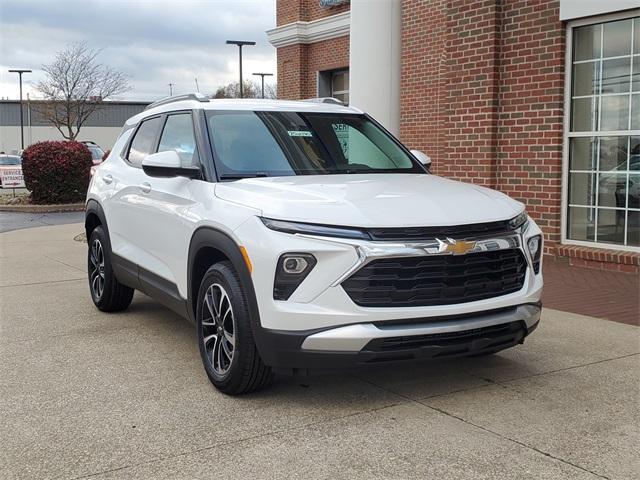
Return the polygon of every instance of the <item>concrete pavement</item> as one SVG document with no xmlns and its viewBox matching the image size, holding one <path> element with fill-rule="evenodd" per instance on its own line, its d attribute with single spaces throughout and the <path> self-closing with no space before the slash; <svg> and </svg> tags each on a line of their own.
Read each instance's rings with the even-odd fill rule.
<svg viewBox="0 0 640 480">
<path fill-rule="evenodd" d="M 330 376 L 282 378 L 267 391 L 237 398 L 223 396 L 210 385 L 200 363 L 193 327 L 145 296 L 137 294 L 128 312 L 108 315 L 97 311 L 91 303 L 85 277 L 85 245 L 72 240 L 83 228 L 78 224 L 8 232 L 0 235 L 0 479 L 27 478 L 334 478 L 561 479 L 636 478 L 640 469 L 640 339 L 638 327 L 546 309 L 541 326 L 525 344 L 492 357 L 374 369 Z"/>
<path fill-rule="evenodd" d="M 84 221 L 84 211 L 77 212 L 34 213 L 10 212 L 0 212 L 0 233 L 20 229 L 50 225 L 57 225 L 75 223 Z"/>
</svg>

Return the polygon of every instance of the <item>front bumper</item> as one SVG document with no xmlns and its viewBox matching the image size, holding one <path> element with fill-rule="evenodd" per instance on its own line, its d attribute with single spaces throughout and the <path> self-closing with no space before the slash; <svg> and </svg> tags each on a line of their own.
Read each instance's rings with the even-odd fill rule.
<svg viewBox="0 0 640 480">
<path fill-rule="evenodd" d="M 353 367 L 374 364 L 415 360 L 480 355 L 492 353 L 517 345 L 537 327 L 541 312 L 541 303 L 532 303 L 465 315 L 393 321 L 360 323 L 333 328 L 302 331 L 288 331 L 260 328 L 255 332 L 264 362 L 274 368 L 293 369 L 323 369 Z"/>
<path fill-rule="evenodd" d="M 267 229 L 259 218 L 253 217 L 235 231 L 239 244 L 245 246 L 253 266 L 252 277 L 259 316 L 259 326 L 265 330 L 299 332 L 321 331 L 348 325 L 397 321 L 412 323 L 416 319 L 430 319 L 447 317 L 479 315 L 484 312 L 539 302 L 543 285 L 542 274 L 535 274 L 531 264 L 531 258 L 525 246 L 528 239 L 541 233 L 536 224 L 531 220 L 526 232 L 500 238 L 478 238 L 475 245 L 480 249 L 511 249 L 517 246 L 524 254 L 528 264 L 523 287 L 518 291 L 480 300 L 424 306 L 399 306 L 377 307 L 357 305 L 343 287 L 343 282 L 370 261 L 379 258 L 425 257 L 438 254 L 439 245 L 437 241 L 417 242 L 380 242 L 322 237 L 311 237 L 307 235 L 283 233 Z M 287 252 L 303 252 L 313 254 L 318 263 L 287 301 L 273 300 L 274 277 L 278 258 Z"/>
</svg>

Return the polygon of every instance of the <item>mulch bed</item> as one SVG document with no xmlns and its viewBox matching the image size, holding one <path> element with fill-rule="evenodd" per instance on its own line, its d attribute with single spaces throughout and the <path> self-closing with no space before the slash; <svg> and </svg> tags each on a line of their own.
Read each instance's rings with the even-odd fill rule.
<svg viewBox="0 0 640 480">
<path fill-rule="evenodd" d="M 65 212 L 84 211 L 84 203 L 60 204 L 53 204 L 41 205 L 28 203 L 30 202 L 29 194 L 23 193 L 19 193 L 14 196 L 7 194 L 0 195 L 0 212 L 44 213 Z"/>
</svg>

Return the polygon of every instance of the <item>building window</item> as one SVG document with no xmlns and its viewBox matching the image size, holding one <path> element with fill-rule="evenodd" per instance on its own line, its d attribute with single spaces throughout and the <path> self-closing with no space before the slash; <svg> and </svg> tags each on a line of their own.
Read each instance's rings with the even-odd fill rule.
<svg viewBox="0 0 640 480">
<path fill-rule="evenodd" d="M 565 194 L 567 201 L 566 224 L 566 241 L 585 242 L 635 250 L 640 244 L 640 17 L 619 20 L 571 27 L 571 70 L 568 74 L 571 94 L 570 101 L 570 117 L 565 140 L 568 159 L 568 182 Z"/>
<path fill-rule="evenodd" d="M 349 69 L 339 69 L 341 70 L 322 71 L 318 73 L 318 97 L 333 97 L 347 104 L 349 103 Z"/>
<path fill-rule="evenodd" d="M 333 72 L 331 79 L 331 97 L 335 98 L 341 101 L 346 104 L 350 103 L 349 102 L 349 74 L 348 70 L 342 70 L 344 71 Z"/>
</svg>

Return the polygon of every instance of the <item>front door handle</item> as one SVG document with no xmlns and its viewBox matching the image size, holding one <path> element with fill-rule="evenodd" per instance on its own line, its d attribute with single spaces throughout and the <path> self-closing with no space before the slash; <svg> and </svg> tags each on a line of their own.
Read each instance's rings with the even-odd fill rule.
<svg viewBox="0 0 640 480">
<path fill-rule="evenodd" d="M 102 177 L 102 178 L 105 184 L 111 184 L 113 181 L 113 177 L 111 174 L 107 174 Z"/>
<path fill-rule="evenodd" d="M 144 194 L 148 193 L 151 191 L 151 187 L 150 183 L 146 182 L 143 182 L 139 187 Z"/>
</svg>

